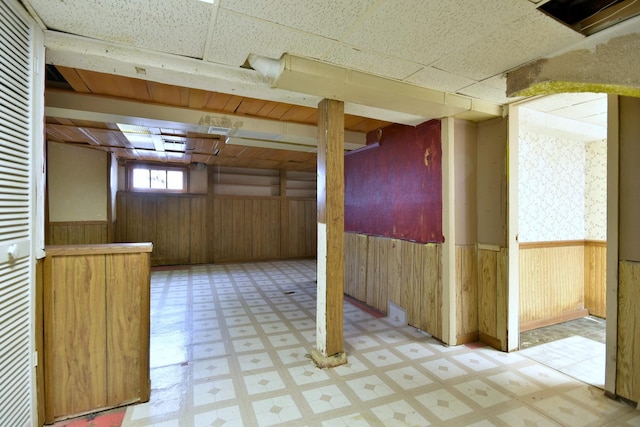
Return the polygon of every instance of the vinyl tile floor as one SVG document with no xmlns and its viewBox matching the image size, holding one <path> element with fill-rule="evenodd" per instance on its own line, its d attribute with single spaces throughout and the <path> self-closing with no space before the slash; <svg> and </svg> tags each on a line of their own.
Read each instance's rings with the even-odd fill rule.
<svg viewBox="0 0 640 427">
<path fill-rule="evenodd" d="M 604 389 L 606 352 L 606 321 L 596 317 L 589 316 L 521 333 L 520 338 L 521 355 L 523 355 L 586 383 Z"/>
<path fill-rule="evenodd" d="M 348 364 L 324 371 L 315 367 L 307 355 L 315 347 L 316 263 L 313 259 L 260 263 L 194 266 L 153 272 L 151 280 L 151 401 L 127 407 L 123 426 L 189 427 L 194 426 L 324 426 L 528 426 L 640 426 L 640 412 L 634 407 L 606 398 L 600 390 L 517 353 L 503 353 L 481 345 L 448 347 L 413 327 L 394 324 L 389 318 L 378 318 L 345 301 L 344 310 L 344 337 Z"/>
</svg>

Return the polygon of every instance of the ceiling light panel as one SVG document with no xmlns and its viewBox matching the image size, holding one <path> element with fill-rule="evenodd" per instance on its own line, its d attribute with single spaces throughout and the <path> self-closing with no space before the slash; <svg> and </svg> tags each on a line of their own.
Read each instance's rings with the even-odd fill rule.
<svg viewBox="0 0 640 427">
<path fill-rule="evenodd" d="M 126 124 L 116 123 L 117 127 L 124 133 L 150 134 L 152 134 L 151 133 L 150 129 L 144 126 Z"/>
</svg>

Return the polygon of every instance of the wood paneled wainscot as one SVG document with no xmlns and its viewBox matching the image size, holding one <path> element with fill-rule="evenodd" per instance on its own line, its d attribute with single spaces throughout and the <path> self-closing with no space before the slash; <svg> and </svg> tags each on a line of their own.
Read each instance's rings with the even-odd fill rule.
<svg viewBox="0 0 640 427">
<path fill-rule="evenodd" d="M 584 286 L 585 298 L 584 304 L 586 309 L 588 309 L 590 314 L 602 318 L 606 318 L 606 255 L 607 251 L 606 242 L 602 241 L 594 241 L 586 240 L 584 248 L 585 276 Z"/>
<path fill-rule="evenodd" d="M 640 355 L 640 313 L 637 307 L 640 300 L 640 262 L 619 260 L 619 283 L 618 292 L 619 298 L 618 319 L 616 393 L 620 396 L 635 402 L 640 402 L 640 367 L 638 363 L 638 355 Z"/>
<path fill-rule="evenodd" d="M 72 222 L 52 222 L 48 224 L 47 245 L 67 245 L 90 244 L 103 244 L 108 243 L 108 230 L 107 221 L 76 221 Z"/>
<path fill-rule="evenodd" d="M 506 248 L 494 245 L 478 244 L 478 295 L 478 327 L 480 340 L 502 351 L 507 351 L 507 313 L 508 309 L 507 292 L 507 252 Z"/>
<path fill-rule="evenodd" d="M 456 343 L 458 345 L 477 341 L 479 336 L 478 327 L 478 257 L 476 245 L 456 245 L 455 249 L 456 281 L 456 314 L 457 334 Z"/>
<path fill-rule="evenodd" d="M 520 272 L 520 330 L 525 331 L 585 316 L 589 314 L 605 318 L 606 312 L 606 242 L 577 240 L 579 241 L 566 241 L 521 243 L 519 252 Z"/>
<path fill-rule="evenodd" d="M 77 415 L 131 403 L 148 401 L 150 391 L 149 372 L 150 258 L 152 247 L 150 243 L 123 244 L 48 246 L 44 263 L 43 306 L 44 351 L 45 419 L 47 423 Z"/>
<path fill-rule="evenodd" d="M 405 309 L 407 313 L 407 323 L 422 329 L 438 339 L 442 338 L 442 295 L 441 272 L 441 247 L 437 244 L 423 244 L 395 239 L 351 233 L 345 233 L 345 293 L 385 313 L 387 312 L 389 301 Z"/>
<path fill-rule="evenodd" d="M 317 238 L 316 199 L 273 196 L 271 197 L 183 195 L 132 193 L 119 192 L 117 198 L 117 212 L 116 240 L 120 242 L 153 242 L 152 265 L 197 264 L 219 262 L 240 262 L 291 258 L 312 257 L 316 255 Z"/>
</svg>

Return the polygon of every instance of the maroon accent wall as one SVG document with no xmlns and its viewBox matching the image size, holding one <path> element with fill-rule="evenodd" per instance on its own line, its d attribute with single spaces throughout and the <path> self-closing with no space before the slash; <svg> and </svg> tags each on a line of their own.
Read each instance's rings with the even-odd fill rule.
<svg viewBox="0 0 640 427">
<path fill-rule="evenodd" d="M 399 125 L 392 125 L 383 129 L 381 135 L 376 131 L 369 133 L 367 140 L 372 143 L 364 148 L 348 153 L 345 157 L 345 231 L 408 240 L 423 243 L 441 243 L 445 240 L 442 235 L 442 170 L 441 125 L 439 120 L 433 120 L 414 127 Z M 380 135 L 379 145 L 375 142 Z"/>
</svg>

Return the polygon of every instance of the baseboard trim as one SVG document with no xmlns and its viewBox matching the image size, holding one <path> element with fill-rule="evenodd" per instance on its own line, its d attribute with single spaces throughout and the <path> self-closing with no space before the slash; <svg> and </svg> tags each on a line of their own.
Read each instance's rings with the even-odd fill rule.
<svg viewBox="0 0 640 427">
<path fill-rule="evenodd" d="M 474 332 L 458 335 L 456 338 L 456 345 L 462 345 L 467 344 L 478 341 L 479 339 L 479 334 L 476 330 L 476 332 Z"/>
<path fill-rule="evenodd" d="M 498 350 L 501 350 L 501 343 L 499 339 L 493 337 L 486 334 L 482 332 L 479 332 L 479 340 Z"/>
<path fill-rule="evenodd" d="M 519 331 L 524 332 L 535 329 L 560 323 L 584 317 L 589 315 L 588 309 L 579 309 L 543 319 L 536 320 L 524 322 L 520 323 Z"/>
</svg>

